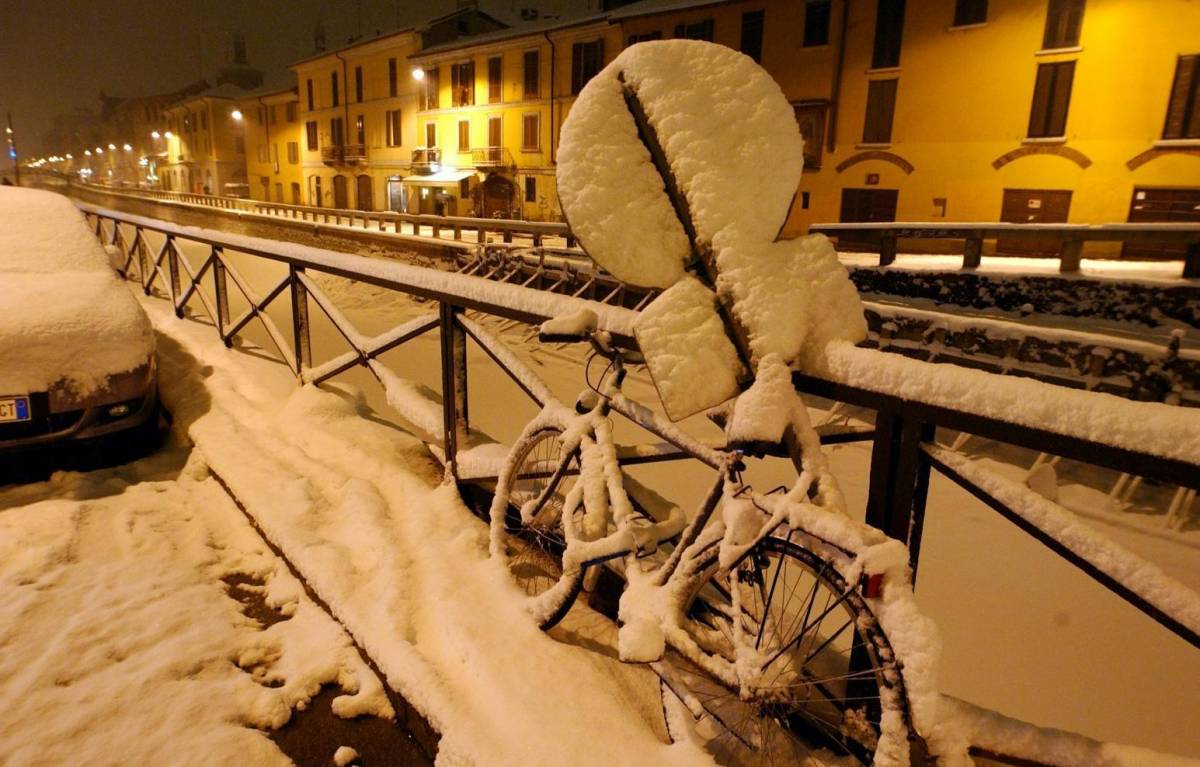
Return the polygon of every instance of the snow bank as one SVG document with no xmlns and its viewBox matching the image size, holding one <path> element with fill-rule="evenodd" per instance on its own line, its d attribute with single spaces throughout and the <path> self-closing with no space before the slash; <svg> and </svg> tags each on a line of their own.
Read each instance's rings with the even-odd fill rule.
<svg viewBox="0 0 1200 767">
<path fill-rule="evenodd" d="M 130 371 L 145 363 L 154 350 L 154 339 L 148 320 L 131 293 L 115 274 L 103 247 L 84 224 L 83 218 L 69 199 L 50 192 L 0 186 L 0 394 L 21 394 L 60 388 L 83 398 L 104 388 L 109 376 Z"/>
</svg>

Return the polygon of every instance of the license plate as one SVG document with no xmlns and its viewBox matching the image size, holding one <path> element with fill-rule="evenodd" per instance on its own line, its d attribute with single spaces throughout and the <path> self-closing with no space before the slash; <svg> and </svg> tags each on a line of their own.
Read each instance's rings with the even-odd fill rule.
<svg viewBox="0 0 1200 767">
<path fill-rule="evenodd" d="M 27 421 L 31 419 L 29 401 L 27 397 L 0 397 L 0 422 L 10 422 Z"/>
</svg>

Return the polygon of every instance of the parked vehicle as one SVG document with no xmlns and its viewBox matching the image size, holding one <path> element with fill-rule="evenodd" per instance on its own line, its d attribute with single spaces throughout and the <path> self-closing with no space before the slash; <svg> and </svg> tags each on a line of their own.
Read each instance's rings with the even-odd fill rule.
<svg viewBox="0 0 1200 767">
<path fill-rule="evenodd" d="M 3 456 L 83 444 L 104 448 L 118 439 L 146 442 L 157 433 L 159 414 L 154 333 L 145 311 L 114 270 L 108 252 L 86 226 L 80 211 L 64 196 L 45 191 L 7 187 L 0 190 L 0 340 L 0 464 L 14 463 Z"/>
</svg>

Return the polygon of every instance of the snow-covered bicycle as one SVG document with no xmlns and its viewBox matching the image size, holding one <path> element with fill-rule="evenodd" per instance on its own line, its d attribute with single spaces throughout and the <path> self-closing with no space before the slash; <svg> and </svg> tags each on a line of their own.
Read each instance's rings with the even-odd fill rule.
<svg viewBox="0 0 1200 767">
<path fill-rule="evenodd" d="M 747 461 L 766 446 L 762 440 L 713 450 L 621 393 L 629 365 L 642 362 L 639 354 L 619 349 L 586 318 L 543 325 L 543 341 L 590 343 L 589 371 L 603 361 L 604 373 L 581 394 L 574 409 L 553 401 L 524 429 L 500 475 L 491 510 L 492 547 L 526 595 L 530 613 L 545 630 L 560 622 L 601 567 L 611 568 L 627 581 L 619 606 L 621 659 L 650 663 L 689 710 L 714 752 L 736 763 L 786 763 L 818 746 L 865 763 L 907 764 L 912 750 L 926 748 L 914 720 L 911 688 L 927 689 L 926 681 L 905 665 L 881 622 L 902 612 L 913 617 L 905 547 L 874 529 L 850 520 L 803 403 L 792 389 L 787 371 L 761 365 L 758 379 L 729 416 L 727 435 L 763 426 L 743 421 L 783 416 L 781 427 L 804 447 L 800 475 L 793 486 L 762 494 L 742 481 Z M 675 507 L 655 515 L 628 491 L 610 421 L 613 412 L 624 415 L 716 471 L 701 507 L 689 516 Z M 781 373 L 787 395 L 779 399 Z M 774 399 L 784 410 L 763 405 Z"/>
</svg>

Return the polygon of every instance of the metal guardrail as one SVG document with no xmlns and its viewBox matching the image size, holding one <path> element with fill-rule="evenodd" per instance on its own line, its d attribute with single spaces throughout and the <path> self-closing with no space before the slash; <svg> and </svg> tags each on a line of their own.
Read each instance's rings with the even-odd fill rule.
<svg viewBox="0 0 1200 767">
<path fill-rule="evenodd" d="M 83 205 L 79 206 L 94 219 L 97 236 L 121 252 L 126 273 L 137 277 L 147 295 L 159 287 L 182 319 L 191 301 L 198 301 L 227 346 L 252 320 L 259 319 L 280 355 L 300 381 L 322 382 L 357 365 L 368 368 L 387 390 L 396 380 L 377 357 L 436 327 L 441 334 L 441 402 L 400 412 L 441 455 L 450 475 L 465 485 L 485 482 L 496 473 L 463 464 L 471 438 L 466 395 L 468 380 L 466 341 L 470 337 L 536 402 L 541 383 L 505 345 L 481 332 L 480 325 L 463 316 L 468 310 L 532 325 L 576 308 L 591 307 L 620 344 L 631 345 L 635 311 L 515 284 L 499 285 L 487 279 L 298 246 L 279 247 L 270 241 L 230 235 L 196 234 L 172 224 Z M 930 469 L 937 469 L 1104 586 L 1194 646 L 1200 647 L 1200 630 L 1178 620 L 1151 597 L 1112 574 L 1103 564 L 1068 546 L 937 457 L 942 449 L 933 442 L 936 428 L 948 428 L 1194 489 L 1200 488 L 1200 457 L 1169 458 L 1115 442 L 1102 442 L 1090 437 L 1085 424 L 1053 431 L 912 398 L 883 394 L 845 382 L 795 375 L 797 390 L 875 411 L 875 427 L 871 431 L 829 436 L 826 441 L 873 440 L 867 522 L 909 545 L 914 569 L 919 560 Z M 311 272 L 340 276 L 437 302 L 438 314 L 416 319 L 375 337 L 364 337 L 311 278 Z M 319 365 L 313 365 L 309 312 L 313 305 L 326 314 L 351 349 Z M 286 264 L 289 272 L 261 297 L 252 290 L 229 259 L 230 252 Z M 267 307 L 286 293 L 290 300 L 291 334 L 281 331 L 266 313 Z M 203 244 L 209 253 L 197 268 L 176 245 L 178 239 Z M 651 444 L 626 455 L 654 455 L 656 461 L 690 457 L 684 450 L 667 451 Z M 249 306 L 238 318 L 230 315 L 230 281 Z M 145 236 L 149 231 L 163 235 L 163 244 L 154 250 Z M 1104 395 L 1076 391 L 1080 400 Z M 938 376 L 939 366 L 929 365 L 927 376 Z"/>
<path fill-rule="evenodd" d="M 1021 224 L 996 222 L 944 223 L 871 222 L 867 223 L 820 223 L 811 225 L 809 231 L 833 237 L 867 236 L 878 241 L 880 267 L 895 263 L 898 239 L 948 239 L 964 241 L 963 270 L 980 267 L 983 240 L 1001 238 L 1030 242 L 1054 238 L 1058 241 L 1060 272 L 1075 273 L 1080 271 L 1083 242 L 1116 242 L 1138 244 L 1180 245 L 1186 248 L 1183 278 L 1200 278 L 1200 225 L 1187 223 L 1171 224 L 1138 223 L 1091 225 L 1051 224 Z"/>
</svg>

